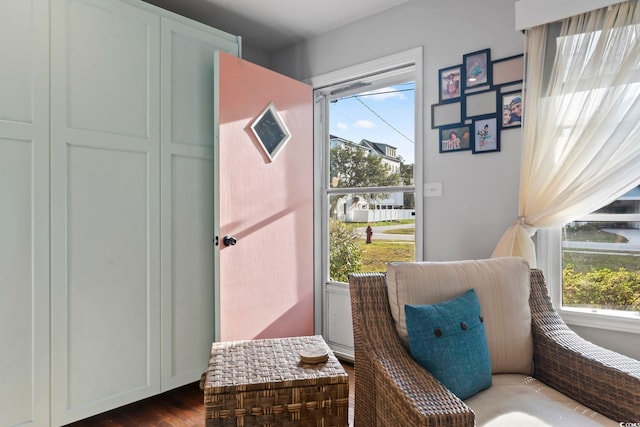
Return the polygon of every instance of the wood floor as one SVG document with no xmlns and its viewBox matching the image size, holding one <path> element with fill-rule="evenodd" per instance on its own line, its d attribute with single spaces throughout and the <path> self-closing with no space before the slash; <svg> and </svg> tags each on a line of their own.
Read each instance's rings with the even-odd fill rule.
<svg viewBox="0 0 640 427">
<path fill-rule="evenodd" d="M 68 425 L 70 427 L 195 427 L 204 427 L 204 417 L 203 394 L 198 383 L 193 383 L 147 399 Z M 349 376 L 349 424 L 353 427 L 354 383 L 354 368 L 352 364 L 342 363 Z"/>
</svg>

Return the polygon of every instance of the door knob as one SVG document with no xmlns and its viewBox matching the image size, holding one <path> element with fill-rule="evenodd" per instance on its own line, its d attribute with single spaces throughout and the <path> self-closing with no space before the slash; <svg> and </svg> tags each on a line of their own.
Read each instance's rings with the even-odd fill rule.
<svg viewBox="0 0 640 427">
<path fill-rule="evenodd" d="M 236 245 L 237 241 L 237 240 L 235 237 L 231 236 L 226 236 L 223 238 L 223 242 L 225 246 L 231 246 Z"/>
</svg>

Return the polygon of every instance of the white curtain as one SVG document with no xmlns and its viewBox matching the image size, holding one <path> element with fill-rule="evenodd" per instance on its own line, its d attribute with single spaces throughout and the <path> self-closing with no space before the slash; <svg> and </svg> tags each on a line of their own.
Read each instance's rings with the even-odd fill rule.
<svg viewBox="0 0 640 427">
<path fill-rule="evenodd" d="M 526 68 L 523 117 L 523 140 L 519 194 L 519 217 L 503 236 L 494 251 L 493 256 L 521 256 L 527 259 L 532 267 L 536 266 L 535 247 L 531 237 L 538 228 L 558 227 L 607 205 L 640 183 L 640 25 L 640 12 L 636 0 L 632 0 L 565 20 L 555 41 L 556 51 L 554 58 L 546 60 L 548 25 L 526 30 Z"/>
</svg>

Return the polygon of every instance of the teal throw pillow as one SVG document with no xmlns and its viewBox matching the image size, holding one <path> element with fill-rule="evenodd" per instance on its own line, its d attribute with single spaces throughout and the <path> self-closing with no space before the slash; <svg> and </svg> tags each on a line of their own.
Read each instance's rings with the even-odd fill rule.
<svg viewBox="0 0 640 427">
<path fill-rule="evenodd" d="M 491 386 L 491 363 L 479 301 L 473 289 L 453 299 L 433 305 L 405 305 L 405 314 L 410 348 L 413 358 L 425 368 L 446 387 L 461 399 L 465 399 Z"/>
</svg>

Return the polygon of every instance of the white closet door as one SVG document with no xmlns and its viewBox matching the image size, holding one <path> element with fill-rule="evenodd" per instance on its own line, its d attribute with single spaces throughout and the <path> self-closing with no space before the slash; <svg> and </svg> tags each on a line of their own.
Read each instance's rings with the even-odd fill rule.
<svg viewBox="0 0 640 427">
<path fill-rule="evenodd" d="M 161 193 L 162 303 L 162 389 L 166 390 L 198 380 L 207 367 L 211 344 L 214 340 L 214 198 L 214 164 L 213 160 L 214 128 L 214 52 L 219 49 L 238 56 L 238 43 L 218 36 L 216 31 L 205 31 L 163 17 L 161 26 L 162 32 L 161 134 L 162 182 Z"/>
<path fill-rule="evenodd" d="M 52 3 L 52 154 L 51 173 L 52 209 L 51 224 L 52 300 L 51 337 L 52 425 L 62 425 L 157 393 L 160 389 L 160 362 L 159 127 L 159 16 L 120 1 L 88 0 L 59 0 Z"/>
<path fill-rule="evenodd" d="M 49 241 L 49 110 L 48 1 L 3 0 L 0 4 L 0 56 L 2 64 L 0 74 L 0 353 L 0 426 L 49 426 Z"/>
</svg>

